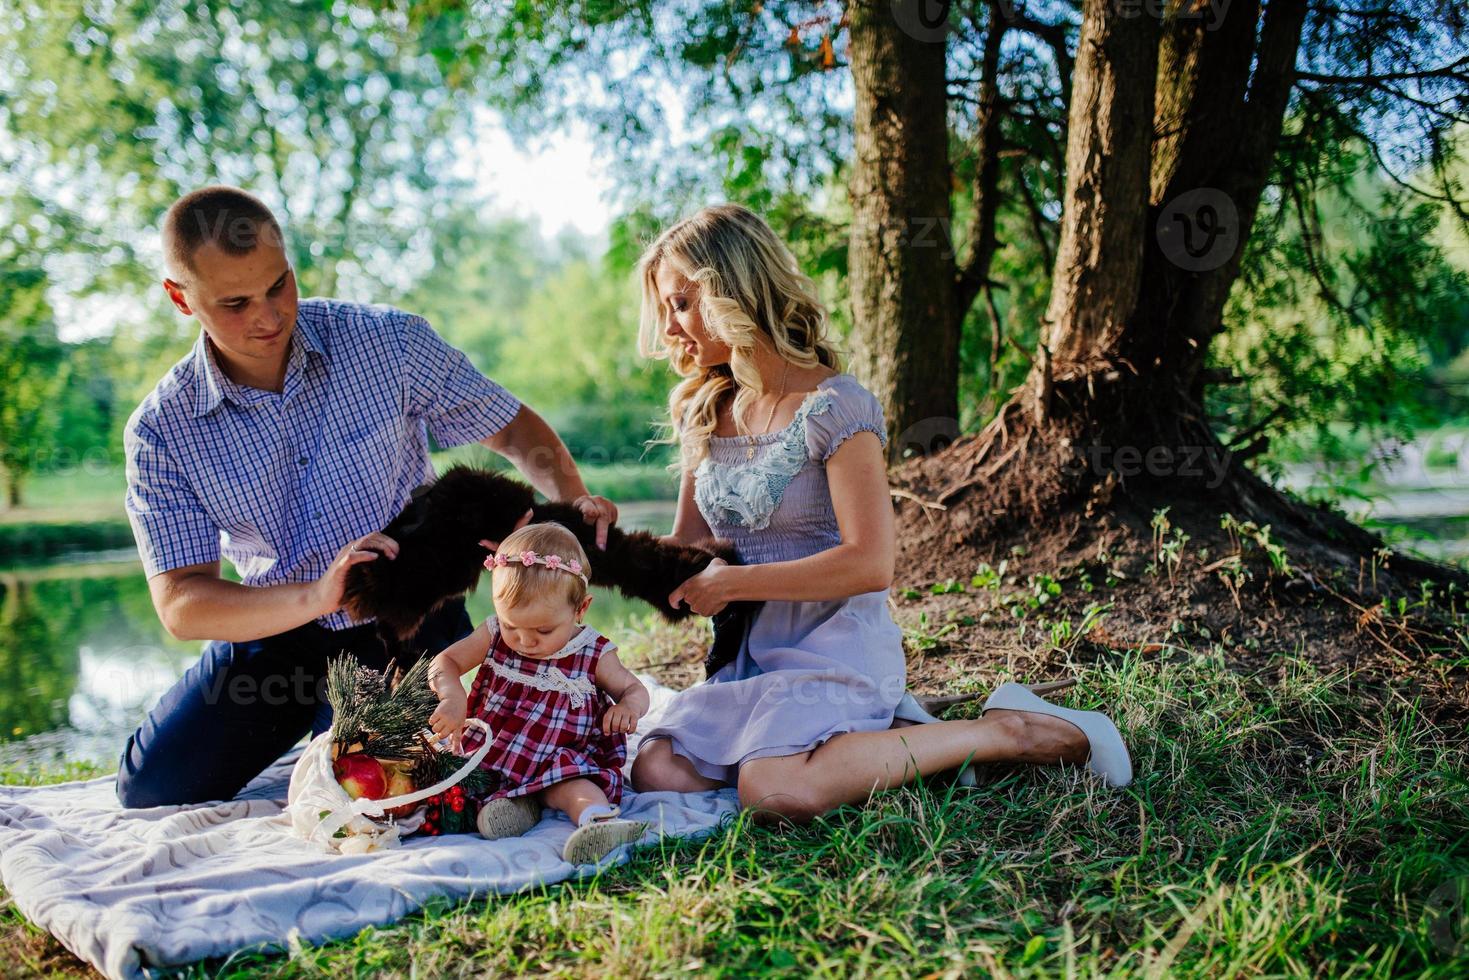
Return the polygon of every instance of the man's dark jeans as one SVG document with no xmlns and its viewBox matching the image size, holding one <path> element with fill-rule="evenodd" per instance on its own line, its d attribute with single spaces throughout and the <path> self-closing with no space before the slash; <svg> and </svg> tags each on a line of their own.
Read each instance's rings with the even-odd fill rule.
<svg viewBox="0 0 1469 980">
<path fill-rule="evenodd" d="M 242 643 L 209 641 L 199 661 L 159 700 L 125 746 L 117 778 L 117 795 L 124 807 L 144 807 L 229 799 L 308 733 L 318 734 L 331 726 L 331 708 L 324 698 L 328 660 L 346 652 L 373 669 L 384 669 L 388 655 L 372 624 L 332 632 L 311 622 L 287 633 Z M 471 632 L 472 626 L 461 600 L 454 600 L 431 614 L 413 639 L 403 645 L 404 650 L 431 656 Z"/>
</svg>

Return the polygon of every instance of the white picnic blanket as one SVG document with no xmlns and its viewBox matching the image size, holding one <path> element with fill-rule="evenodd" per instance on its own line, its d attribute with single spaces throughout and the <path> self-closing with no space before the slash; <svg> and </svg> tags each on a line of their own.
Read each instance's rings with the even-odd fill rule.
<svg viewBox="0 0 1469 980">
<path fill-rule="evenodd" d="M 538 825 L 522 837 L 487 841 L 474 834 L 408 839 L 400 849 L 356 856 L 331 855 L 290 834 L 282 811 L 295 750 L 252 782 L 233 802 L 124 811 L 117 805 L 112 777 L 40 787 L 0 787 L 0 880 L 26 918 L 55 935 L 67 948 L 111 978 L 133 978 L 153 968 L 179 965 L 250 949 L 284 949 L 297 942 L 313 943 L 352 935 L 367 926 L 392 923 L 438 897 L 457 899 L 511 892 L 595 872 L 591 866 L 577 868 L 560 859 L 562 846 L 573 829 L 563 812 L 548 809 Z M 624 793 L 623 815 L 654 824 L 644 843 L 666 836 L 704 836 L 739 809 L 734 789 L 698 793 Z M 672 691 L 644 675 L 654 705 L 639 727 L 650 731 Z M 602 867 L 627 860 L 627 847 L 604 859 Z M 629 739 L 629 764 L 639 738 Z"/>
</svg>

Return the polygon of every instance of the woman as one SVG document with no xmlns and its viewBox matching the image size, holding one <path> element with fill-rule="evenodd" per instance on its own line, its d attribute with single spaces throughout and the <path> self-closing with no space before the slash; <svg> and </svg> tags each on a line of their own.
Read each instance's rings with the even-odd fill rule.
<svg viewBox="0 0 1469 980">
<path fill-rule="evenodd" d="M 803 821 L 917 777 L 975 762 L 1090 763 L 1114 786 L 1131 780 L 1126 750 L 1116 729 L 1103 715 L 1051 706 L 1019 685 L 1005 684 L 988 700 L 983 718 L 892 728 L 906 685 L 901 633 L 888 612 L 887 595 L 894 571 L 894 523 L 883 451 L 885 428 L 879 403 L 853 377 L 839 372 L 836 352 L 825 337 L 826 315 L 792 256 L 764 221 L 742 206 L 709 207 L 665 231 L 641 258 L 643 352 L 668 357 L 683 379 L 670 396 L 670 413 L 681 454 L 682 478 L 672 538 L 689 543 L 715 534 L 734 543 L 743 565 L 716 563 L 675 590 L 669 601 L 710 616 L 737 599 L 763 601 L 735 661 L 676 697 L 642 743 L 631 774 L 635 790 L 694 791 L 736 785 L 742 806 L 759 808 L 762 819 Z"/>
</svg>

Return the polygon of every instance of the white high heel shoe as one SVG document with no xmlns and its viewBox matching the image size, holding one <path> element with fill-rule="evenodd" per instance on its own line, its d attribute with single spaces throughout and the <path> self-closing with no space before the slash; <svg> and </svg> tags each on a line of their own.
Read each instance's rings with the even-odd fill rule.
<svg viewBox="0 0 1469 980">
<path fill-rule="evenodd" d="M 1008 682 L 999 686 L 984 703 L 984 710 L 1001 709 L 1026 711 L 1060 718 L 1076 726 L 1086 735 L 1091 749 L 1087 765 L 1090 770 L 1101 776 L 1109 787 L 1123 787 L 1129 785 L 1132 779 L 1132 769 L 1129 752 L 1115 724 L 1101 712 L 1070 709 L 1047 702 L 1025 685 Z"/>
</svg>

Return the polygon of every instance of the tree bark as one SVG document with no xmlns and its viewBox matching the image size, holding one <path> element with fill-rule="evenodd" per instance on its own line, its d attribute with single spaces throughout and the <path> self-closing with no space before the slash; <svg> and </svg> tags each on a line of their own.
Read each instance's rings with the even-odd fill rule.
<svg viewBox="0 0 1469 980">
<path fill-rule="evenodd" d="M 1123 346 L 1122 355 L 1145 371 L 1162 370 L 1187 402 L 1197 406 L 1202 400 L 1202 374 L 1209 345 L 1223 327 L 1223 314 L 1268 177 L 1284 119 L 1306 7 L 1304 0 L 1274 0 L 1262 20 L 1259 0 L 1238 0 L 1214 30 L 1205 28 L 1206 0 L 1194 0 L 1186 6 L 1198 16 L 1174 18 L 1162 38 L 1155 129 L 1159 135 L 1152 164 L 1148 245 L 1133 327 Z M 1197 231 L 1200 246 L 1210 233 L 1222 236 L 1217 256 L 1205 255 L 1197 262 L 1169 234 L 1174 231 Z"/>
<path fill-rule="evenodd" d="M 1053 376 L 1066 379 L 1110 366 L 1107 352 L 1114 350 L 1125 332 L 1138 295 L 1147 225 L 1150 149 L 1158 49 L 1158 22 L 1152 17 L 1108 0 L 1086 0 L 1072 85 L 1062 226 L 1044 336 L 1043 362 L 1048 356 Z M 1037 368 L 1037 393 L 1045 380 Z"/>
<path fill-rule="evenodd" d="M 890 459 L 902 459 L 905 449 L 936 450 L 924 434 L 933 429 L 957 428 L 959 324 L 954 312 L 954 262 L 950 234 L 950 216 L 945 39 L 914 30 L 924 0 L 861 0 L 850 7 L 849 49 L 855 93 L 854 123 L 855 153 L 850 187 L 853 215 L 849 261 L 853 311 L 854 370 L 877 396 L 887 417 Z"/>
</svg>

